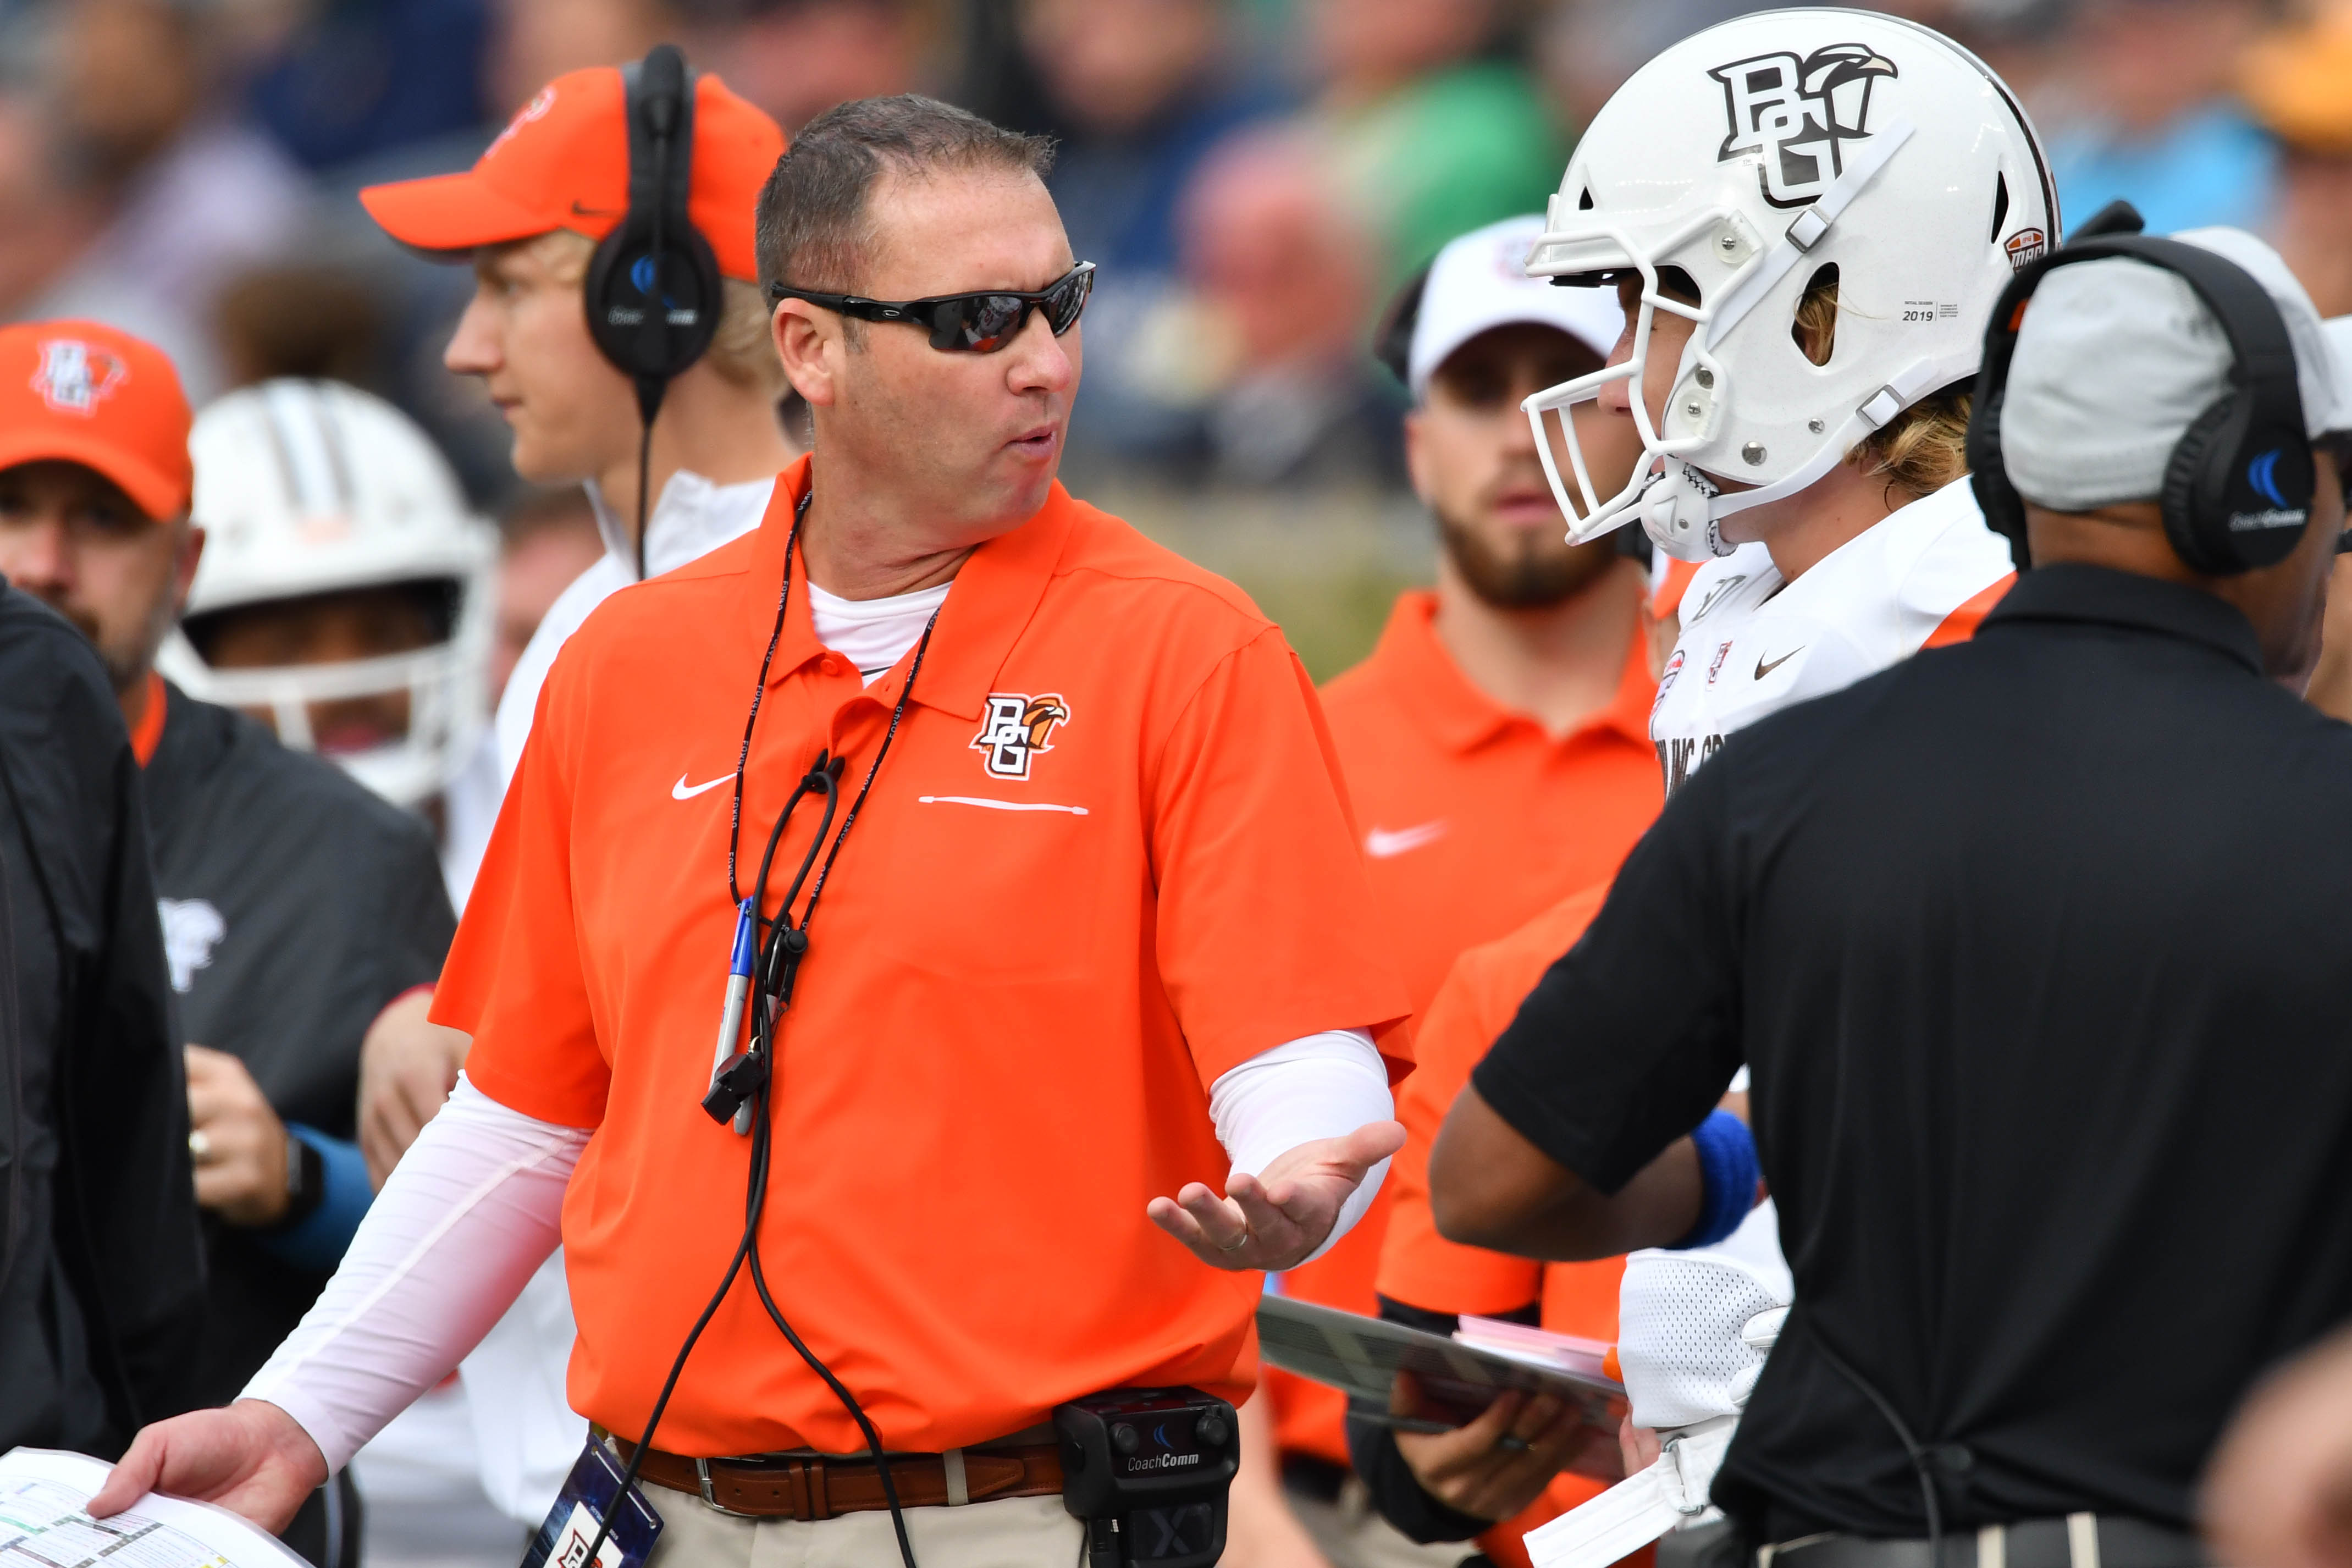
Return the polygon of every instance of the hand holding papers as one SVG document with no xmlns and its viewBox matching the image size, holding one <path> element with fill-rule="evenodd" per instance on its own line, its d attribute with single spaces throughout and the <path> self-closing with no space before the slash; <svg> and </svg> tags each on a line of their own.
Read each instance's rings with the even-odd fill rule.
<svg viewBox="0 0 2352 1568">
<path fill-rule="evenodd" d="M 303 1562 L 273 1537 L 223 1508 L 148 1493 L 128 1510 L 102 1521 L 90 1518 L 86 1506 L 110 1474 L 111 1467 L 84 1455 L 21 1447 L 0 1457 L 0 1568 L 304 1568 Z"/>
</svg>

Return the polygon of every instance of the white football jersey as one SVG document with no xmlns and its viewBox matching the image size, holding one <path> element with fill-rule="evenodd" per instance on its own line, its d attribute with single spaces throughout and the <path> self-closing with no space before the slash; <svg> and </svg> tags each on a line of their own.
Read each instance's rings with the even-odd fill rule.
<svg viewBox="0 0 2352 1568">
<path fill-rule="evenodd" d="M 1987 529 L 1965 479 L 1898 510 L 1824 558 L 1791 584 L 1781 576 L 1762 543 L 1751 543 L 1701 565 L 1683 595 L 1681 636 L 1663 674 L 1650 724 L 1670 794 L 1740 728 L 1790 704 L 1833 691 L 1896 663 L 1933 641 L 1958 640 L 1969 635 L 2012 574 L 2008 542 Z M 1631 1254 L 1621 1296 L 1620 1360 L 1637 1420 L 1678 1428 L 1742 1410 L 1793 1291 L 1778 1246 L 1777 1212 L 1768 1200 L 1727 1239 L 1708 1247 Z M 1747 1089 L 1746 1068 L 1730 1087 Z"/>
<path fill-rule="evenodd" d="M 1781 576 L 1764 544 L 1751 542 L 1701 566 L 1682 597 L 1681 636 L 1663 671 L 1650 728 L 1670 795 L 1734 731 L 1782 707 L 1842 689 L 1917 651 L 1948 624 L 1964 636 L 2013 570 L 2007 542 L 1986 527 L 1965 479 L 1901 509 L 1828 555 L 1791 584 Z"/>
</svg>

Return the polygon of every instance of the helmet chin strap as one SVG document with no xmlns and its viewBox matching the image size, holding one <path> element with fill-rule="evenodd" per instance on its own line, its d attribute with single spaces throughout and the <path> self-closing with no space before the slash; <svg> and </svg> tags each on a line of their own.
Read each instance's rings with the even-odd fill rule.
<svg viewBox="0 0 2352 1568">
<path fill-rule="evenodd" d="M 1727 491 L 1703 471 L 1677 458 L 1664 458 L 1665 470 L 1643 493 L 1638 504 L 1644 529 L 1658 548 L 1677 559 L 1698 561 L 1730 554 L 1736 546 L 1722 540 L 1721 520 L 1738 512 L 1798 494 L 1828 474 L 1861 443 L 1919 397 L 1968 374 L 1971 367 L 1931 359 L 1914 362 L 1850 414 L 1803 465 L 1776 481 L 1751 489 Z"/>
<path fill-rule="evenodd" d="M 1697 562 L 1731 553 L 1734 547 L 1723 542 L 1710 503 L 1722 492 L 1704 472 L 1677 458 L 1664 458 L 1664 471 L 1645 488 L 1637 504 L 1643 530 L 1658 549 L 1675 559 Z"/>
</svg>

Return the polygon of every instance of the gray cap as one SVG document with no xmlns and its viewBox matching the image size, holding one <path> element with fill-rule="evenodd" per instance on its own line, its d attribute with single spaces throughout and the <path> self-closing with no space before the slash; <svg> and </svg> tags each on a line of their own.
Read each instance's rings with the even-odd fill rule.
<svg viewBox="0 0 2352 1568">
<path fill-rule="evenodd" d="M 2135 258 L 2114 257 L 2058 268 L 2037 288 L 2018 333 L 2000 423 L 2003 464 L 2019 494 L 2035 504 L 2063 512 L 2157 499 L 2172 449 L 2190 424 L 2226 391 L 2232 353 L 2220 323 L 2181 277 Z M 2280 309 L 2294 351 L 2299 391 L 2310 437 L 2352 428 L 2352 387 L 2308 295 L 2273 248 L 2242 229 L 2211 227 L 2181 232 L 2172 237 L 2221 255 L 2255 277 Z"/>
</svg>

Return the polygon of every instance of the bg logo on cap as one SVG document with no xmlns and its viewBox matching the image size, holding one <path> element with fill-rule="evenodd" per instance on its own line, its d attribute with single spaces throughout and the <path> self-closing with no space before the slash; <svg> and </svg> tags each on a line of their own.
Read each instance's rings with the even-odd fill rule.
<svg viewBox="0 0 2352 1568">
<path fill-rule="evenodd" d="M 128 366 L 115 354 L 77 339 L 55 339 L 40 343 L 41 363 L 30 384 L 52 410 L 88 416 L 129 377 Z"/>
</svg>

